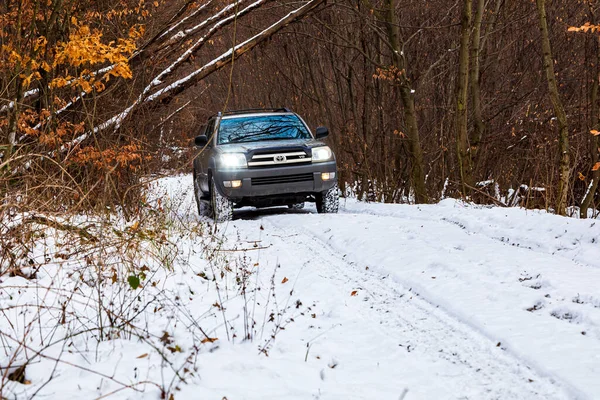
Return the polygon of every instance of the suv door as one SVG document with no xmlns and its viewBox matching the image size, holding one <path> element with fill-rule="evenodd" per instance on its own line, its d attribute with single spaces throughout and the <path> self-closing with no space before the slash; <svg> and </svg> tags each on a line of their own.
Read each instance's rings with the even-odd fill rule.
<svg viewBox="0 0 600 400">
<path fill-rule="evenodd" d="M 209 191 L 209 183 L 208 178 L 209 162 L 214 150 L 213 147 L 214 142 L 213 133 L 215 124 L 215 120 L 211 118 L 208 122 L 204 130 L 203 134 L 207 136 L 208 142 L 206 146 L 200 149 L 200 154 L 196 157 L 194 166 L 197 174 L 202 192 L 208 195 Z"/>
</svg>

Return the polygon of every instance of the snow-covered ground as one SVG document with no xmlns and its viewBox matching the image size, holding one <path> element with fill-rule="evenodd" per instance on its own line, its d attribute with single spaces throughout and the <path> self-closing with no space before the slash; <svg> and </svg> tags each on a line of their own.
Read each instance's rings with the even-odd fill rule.
<svg viewBox="0 0 600 400">
<path fill-rule="evenodd" d="M 368 204 L 344 199 L 337 215 L 318 215 L 312 207 L 297 212 L 282 208 L 236 211 L 236 220 L 216 227 L 196 216 L 190 176 L 164 178 L 155 185 L 154 194 L 170 217 L 164 232 L 169 246 L 148 245 L 148 258 L 134 261 L 138 271 L 92 272 L 95 262 L 53 253 L 61 234 L 46 237 L 46 246 L 38 245 L 32 255 L 33 265 L 40 265 L 35 279 L 0 276 L 0 368 L 27 363 L 24 384 L 1 379 L 0 398 L 30 398 L 34 393 L 45 398 L 144 398 L 205 399 L 593 399 L 600 398 L 600 221 L 569 219 L 534 211 L 470 206 L 451 199 L 427 206 Z M 141 287 L 135 290 L 119 282 L 142 271 Z"/>
</svg>

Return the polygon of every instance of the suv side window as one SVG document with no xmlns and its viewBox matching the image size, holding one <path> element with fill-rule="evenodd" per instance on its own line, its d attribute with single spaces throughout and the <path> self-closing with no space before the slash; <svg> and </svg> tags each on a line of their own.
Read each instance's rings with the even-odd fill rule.
<svg viewBox="0 0 600 400">
<path fill-rule="evenodd" d="M 205 125 L 204 135 L 206 135 L 209 141 L 208 144 L 210 146 L 212 145 L 214 137 L 212 136 L 214 135 L 215 119 L 212 119 L 208 121 L 206 127 Z"/>
</svg>

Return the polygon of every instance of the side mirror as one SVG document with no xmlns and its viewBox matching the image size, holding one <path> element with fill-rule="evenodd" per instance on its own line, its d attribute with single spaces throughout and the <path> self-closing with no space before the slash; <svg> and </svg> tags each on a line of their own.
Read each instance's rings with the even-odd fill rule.
<svg viewBox="0 0 600 400">
<path fill-rule="evenodd" d="M 316 128 L 316 138 L 319 139 L 327 137 L 329 134 L 328 128 L 324 126 L 321 126 Z"/>
<path fill-rule="evenodd" d="M 195 145 L 199 147 L 203 147 L 208 143 L 208 139 L 207 136 L 203 135 L 198 135 L 200 136 L 196 136 L 194 140 Z"/>
</svg>

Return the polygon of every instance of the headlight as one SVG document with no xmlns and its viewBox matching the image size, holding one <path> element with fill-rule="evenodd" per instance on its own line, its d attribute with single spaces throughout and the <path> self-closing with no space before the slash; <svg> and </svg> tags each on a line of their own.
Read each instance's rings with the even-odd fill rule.
<svg viewBox="0 0 600 400">
<path fill-rule="evenodd" d="M 328 146 L 323 146 L 321 147 L 317 147 L 312 149 L 312 161 L 314 162 L 318 162 L 327 161 L 331 159 L 333 154 L 331 150 Z"/>
<path fill-rule="evenodd" d="M 220 166 L 227 169 L 240 168 L 247 168 L 247 163 L 245 155 L 240 153 L 225 153 L 220 155 Z"/>
</svg>

